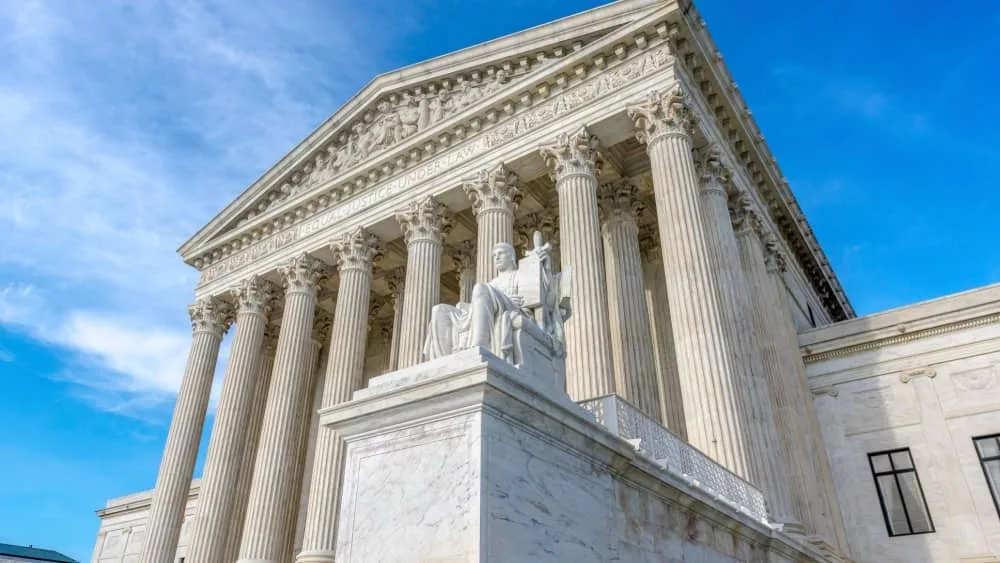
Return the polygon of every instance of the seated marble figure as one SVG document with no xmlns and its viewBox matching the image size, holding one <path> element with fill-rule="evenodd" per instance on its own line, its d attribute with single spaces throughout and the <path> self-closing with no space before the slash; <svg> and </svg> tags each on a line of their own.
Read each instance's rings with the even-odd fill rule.
<svg viewBox="0 0 1000 563">
<path fill-rule="evenodd" d="M 498 274 L 492 281 L 475 284 L 469 303 L 453 305 L 440 304 L 433 308 L 424 350 L 425 359 L 432 360 L 477 345 L 520 368 L 543 371 L 553 369 L 558 373 L 564 370 L 565 349 L 563 323 L 571 314 L 569 299 L 569 269 L 555 275 L 551 269 L 550 244 L 543 242 L 540 232 L 533 235 L 534 246 L 519 263 L 515 262 L 515 250 L 509 243 L 499 243 L 493 248 L 492 257 Z"/>
</svg>

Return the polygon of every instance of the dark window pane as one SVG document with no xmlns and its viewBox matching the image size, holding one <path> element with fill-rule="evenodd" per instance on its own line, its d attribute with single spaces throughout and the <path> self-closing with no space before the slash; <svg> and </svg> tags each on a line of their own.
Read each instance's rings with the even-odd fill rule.
<svg viewBox="0 0 1000 563">
<path fill-rule="evenodd" d="M 881 506 L 890 536 L 898 536 L 934 532 L 933 524 L 926 500 L 921 489 L 916 467 L 911 452 L 907 447 L 896 450 L 872 453 L 869 457 L 879 495 Z"/>
<path fill-rule="evenodd" d="M 989 484 L 995 497 L 1000 497 L 1000 460 L 993 460 L 991 461 L 984 462 L 984 467 Z"/>
<path fill-rule="evenodd" d="M 917 477 L 916 472 L 908 472 L 897 475 L 904 498 L 913 533 L 929 532 L 933 530 L 929 514 L 925 505 Z"/>
<path fill-rule="evenodd" d="M 976 440 L 976 444 L 981 458 L 1000 457 L 1000 446 L 996 437 L 988 437 Z"/>
<path fill-rule="evenodd" d="M 895 452 L 891 454 L 892 461 L 895 469 L 899 470 L 902 469 L 911 469 L 912 465 L 910 455 L 908 451 L 901 451 L 899 452 Z"/>
<path fill-rule="evenodd" d="M 872 464 L 873 468 L 876 473 L 890 472 L 892 468 L 890 463 L 888 454 L 881 455 L 871 456 Z"/>
<path fill-rule="evenodd" d="M 885 509 L 892 535 L 908 534 L 911 533 L 909 527 L 903 501 L 896 486 L 894 475 L 884 475 L 877 478 L 878 485 L 885 505 Z"/>
</svg>

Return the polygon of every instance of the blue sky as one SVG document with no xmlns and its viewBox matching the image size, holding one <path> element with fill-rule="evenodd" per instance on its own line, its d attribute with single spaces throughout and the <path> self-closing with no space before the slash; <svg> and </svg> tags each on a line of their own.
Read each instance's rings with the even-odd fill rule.
<svg viewBox="0 0 1000 563">
<path fill-rule="evenodd" d="M 560 0 L 343 1 L 102 0 L 98 2 L 0 0 L 0 361 L 0 541 L 50 546 L 83 561 L 89 559 L 98 522 L 93 513 L 109 497 L 152 487 L 190 336 L 185 310 L 197 276 L 177 258 L 174 249 L 375 74 L 595 6 L 601 2 Z M 1000 281 L 998 163 L 1000 159 L 1000 112 L 994 102 L 998 83 L 1000 3 L 970 0 L 960 10 L 922 1 L 758 2 L 703 0 L 697 4 L 782 168 L 860 315 Z"/>
</svg>

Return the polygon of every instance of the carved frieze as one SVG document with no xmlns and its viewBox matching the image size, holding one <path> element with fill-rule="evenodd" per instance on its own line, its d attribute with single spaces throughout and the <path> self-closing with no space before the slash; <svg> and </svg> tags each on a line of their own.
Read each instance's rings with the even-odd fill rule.
<svg viewBox="0 0 1000 563">
<path fill-rule="evenodd" d="M 566 55 L 567 49 L 558 46 L 547 52 L 542 52 L 462 74 L 441 79 L 404 90 L 387 93 L 376 100 L 352 122 L 345 124 L 331 142 L 321 147 L 303 164 L 287 175 L 286 179 L 237 220 L 236 227 L 240 226 L 297 194 L 333 179 L 339 174 L 419 133 L 425 131 L 487 98 L 510 84 L 517 82 Z M 580 41 L 576 47 L 580 47 L 585 43 Z"/>
<path fill-rule="evenodd" d="M 661 45 L 649 49 L 569 88 L 561 94 L 549 97 L 518 112 L 513 111 L 507 118 L 489 127 L 479 131 L 461 124 L 454 126 L 469 131 L 461 143 L 453 144 L 448 150 L 388 181 L 372 186 L 343 203 L 336 202 L 328 195 L 322 194 L 266 224 L 268 234 L 259 233 L 257 241 L 250 235 L 245 243 L 225 256 L 221 252 L 214 258 L 201 258 L 213 263 L 203 267 L 201 281 L 203 285 L 244 267 L 364 210 L 388 200 L 411 187 L 424 182 L 581 108 L 668 66 L 673 60 L 668 46 Z"/>
</svg>

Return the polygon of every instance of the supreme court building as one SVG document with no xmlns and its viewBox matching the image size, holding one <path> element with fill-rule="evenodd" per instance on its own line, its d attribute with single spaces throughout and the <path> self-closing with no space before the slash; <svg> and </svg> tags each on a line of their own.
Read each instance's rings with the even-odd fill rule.
<svg viewBox="0 0 1000 563">
<path fill-rule="evenodd" d="M 599 8 L 377 77 L 184 244 L 178 252 L 202 274 L 190 309 L 192 345 L 154 489 L 110 500 L 103 510 L 92 563 L 295 563 L 441 561 L 722 561 L 1000 562 L 1000 286 L 993 286 L 858 319 L 695 7 L 675 0 L 621 0 Z M 572 273 L 565 336 L 565 389 L 536 381 L 547 378 L 474 349 L 428 362 L 424 353 L 433 307 L 472 300 L 475 286 L 497 276 L 492 249 L 509 242 L 520 257 L 537 245 L 536 232 L 551 245 L 552 270 Z M 221 342 L 228 330 L 232 340 L 203 475 L 192 479 Z"/>
</svg>

